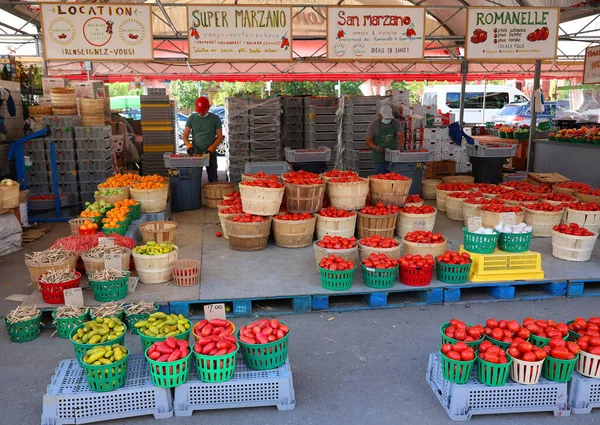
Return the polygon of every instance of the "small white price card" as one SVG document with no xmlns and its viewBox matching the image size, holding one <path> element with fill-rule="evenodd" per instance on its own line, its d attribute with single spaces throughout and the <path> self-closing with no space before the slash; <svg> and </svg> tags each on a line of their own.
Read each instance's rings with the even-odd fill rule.
<svg viewBox="0 0 600 425">
<path fill-rule="evenodd" d="M 219 303 L 217 304 L 210 304 L 204 306 L 204 313 L 205 319 L 209 320 L 209 321 L 216 318 L 226 320 L 226 309 L 224 303 Z"/>
<path fill-rule="evenodd" d="M 426 224 L 425 220 L 418 220 L 412 223 L 412 231 L 425 230 L 426 230 Z"/>
<path fill-rule="evenodd" d="M 110 268 L 120 270 L 123 268 L 122 265 L 122 254 L 120 253 L 107 253 L 105 254 L 104 255 L 104 265 L 105 269 L 109 269 Z"/>
<path fill-rule="evenodd" d="M 84 305 L 82 289 L 80 288 L 72 288 L 70 289 L 66 289 L 63 291 L 65 303 L 65 305 L 70 306 L 82 306 Z"/>
<path fill-rule="evenodd" d="M 467 227 L 469 232 L 474 232 L 481 227 L 482 227 L 482 221 L 481 217 L 476 216 L 474 217 L 469 217 L 467 220 Z"/>
<path fill-rule="evenodd" d="M 139 277 L 129 277 L 128 282 L 128 292 L 130 293 L 134 293 L 138 283 L 139 283 Z"/>
<path fill-rule="evenodd" d="M 114 246 L 114 238 L 108 237 L 99 237 L 98 240 L 98 245 L 110 246 Z"/>
<path fill-rule="evenodd" d="M 499 213 L 499 217 L 501 222 L 505 225 L 513 225 L 515 224 L 516 216 L 514 212 L 506 212 L 504 213 Z"/>
</svg>

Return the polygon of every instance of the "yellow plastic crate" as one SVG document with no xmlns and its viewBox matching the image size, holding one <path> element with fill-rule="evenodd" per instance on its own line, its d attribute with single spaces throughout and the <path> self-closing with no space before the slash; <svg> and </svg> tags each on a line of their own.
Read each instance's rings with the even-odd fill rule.
<svg viewBox="0 0 600 425">
<path fill-rule="evenodd" d="M 165 126 L 157 125 L 159 126 L 148 125 L 144 125 L 143 123 L 142 127 L 142 131 L 144 132 L 159 131 L 172 131 L 174 127 L 169 126 Z"/>
<path fill-rule="evenodd" d="M 171 144 L 143 144 L 143 152 L 172 152 L 173 150 L 173 145 Z"/>
<path fill-rule="evenodd" d="M 139 105 L 143 108 L 169 108 L 171 104 L 167 103 L 155 103 L 157 104 L 152 103 L 148 104 L 149 103 L 142 103 Z"/>
<path fill-rule="evenodd" d="M 460 253 L 468 252 L 472 258 L 473 262 L 469 276 L 469 280 L 473 282 L 489 282 L 504 281 L 527 280 L 538 280 L 544 278 L 544 273 L 542 269 L 542 259 L 540 253 L 530 251 L 519 253 L 509 253 L 497 249 L 491 254 L 482 254 L 472 253 L 465 250 L 463 245 L 460 245 Z"/>
</svg>

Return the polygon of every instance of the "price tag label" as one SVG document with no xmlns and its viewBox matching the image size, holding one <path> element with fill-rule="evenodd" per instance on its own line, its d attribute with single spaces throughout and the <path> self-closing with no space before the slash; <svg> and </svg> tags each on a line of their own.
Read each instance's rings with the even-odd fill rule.
<svg viewBox="0 0 600 425">
<path fill-rule="evenodd" d="M 418 220 L 412 223 L 412 231 L 425 230 L 426 230 L 426 221 L 424 220 Z"/>
<path fill-rule="evenodd" d="M 499 217 L 501 222 L 505 225 L 515 225 L 516 216 L 514 212 L 507 212 L 503 213 L 499 213 Z"/>
<path fill-rule="evenodd" d="M 138 283 L 139 283 L 139 277 L 129 277 L 128 284 L 128 292 L 130 293 L 134 293 Z"/>
<path fill-rule="evenodd" d="M 70 306 L 82 306 L 84 305 L 82 289 L 80 288 L 72 288 L 70 289 L 66 289 L 63 291 L 65 303 L 65 305 Z"/>
<path fill-rule="evenodd" d="M 99 237 L 98 240 L 98 245 L 110 246 L 114 246 L 114 239 L 109 237 Z"/>
<path fill-rule="evenodd" d="M 477 216 L 475 217 L 469 217 L 467 220 L 467 227 L 469 232 L 474 232 L 481 227 L 482 227 L 482 221 L 481 217 Z"/>
<path fill-rule="evenodd" d="M 204 313 L 205 319 L 209 320 L 209 321 L 216 318 L 226 320 L 226 311 L 224 303 L 219 303 L 217 304 L 210 304 L 204 306 Z"/>
<path fill-rule="evenodd" d="M 105 269 L 111 268 L 113 269 L 122 270 L 122 254 L 120 253 L 107 253 L 105 254 L 104 255 L 104 265 Z"/>
</svg>

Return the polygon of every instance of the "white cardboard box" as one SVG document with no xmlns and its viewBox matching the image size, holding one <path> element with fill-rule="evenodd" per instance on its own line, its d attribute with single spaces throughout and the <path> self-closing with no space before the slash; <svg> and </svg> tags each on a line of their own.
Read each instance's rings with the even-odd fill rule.
<svg viewBox="0 0 600 425">
<path fill-rule="evenodd" d="M 68 80 L 64 78 L 49 78 L 47 77 L 42 79 L 42 87 L 44 95 L 48 96 L 49 97 L 51 93 L 50 93 L 52 88 L 61 87 L 68 87 Z"/>
<path fill-rule="evenodd" d="M 425 128 L 424 130 L 425 140 L 437 140 L 442 141 L 449 140 L 449 132 L 448 128 Z"/>
<path fill-rule="evenodd" d="M 441 153 L 443 152 L 433 152 L 431 156 L 431 161 L 442 161 L 443 154 Z"/>
<path fill-rule="evenodd" d="M 442 144 L 440 141 L 433 139 L 425 139 L 424 144 L 424 148 L 431 152 L 436 152 L 441 153 L 442 151 Z"/>
<path fill-rule="evenodd" d="M 442 143 L 442 152 L 445 153 L 457 153 L 465 151 L 464 146 L 462 145 L 457 145 L 453 142 L 446 142 Z"/>
<path fill-rule="evenodd" d="M 92 99 L 105 97 L 104 82 L 102 81 L 86 81 L 82 82 L 75 82 L 71 84 L 75 91 L 76 98 L 87 98 Z"/>
</svg>

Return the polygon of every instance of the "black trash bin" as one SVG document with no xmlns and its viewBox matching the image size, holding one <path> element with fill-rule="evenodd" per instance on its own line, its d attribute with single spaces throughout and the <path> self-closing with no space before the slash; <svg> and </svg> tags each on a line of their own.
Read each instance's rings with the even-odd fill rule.
<svg viewBox="0 0 600 425">
<path fill-rule="evenodd" d="M 470 161 L 472 165 L 472 173 L 476 183 L 483 183 L 498 184 L 502 182 L 503 167 L 506 162 L 506 157 L 476 157 L 470 156 Z"/>
</svg>

